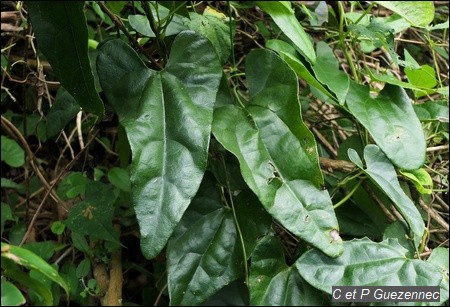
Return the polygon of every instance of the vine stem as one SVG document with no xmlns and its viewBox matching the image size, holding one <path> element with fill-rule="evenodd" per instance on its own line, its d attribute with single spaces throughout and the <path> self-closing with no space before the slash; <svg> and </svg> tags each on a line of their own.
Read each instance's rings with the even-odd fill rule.
<svg viewBox="0 0 450 307">
<path fill-rule="evenodd" d="M 126 28 L 122 22 L 120 18 L 119 18 L 112 12 L 109 9 L 105 4 L 104 1 L 99 1 L 98 3 L 100 7 L 110 18 L 114 23 L 117 28 L 118 29 L 122 30 L 122 31 L 127 37 L 130 42 L 136 50 L 138 50 L 144 54 L 150 61 L 155 67 L 161 70 L 162 66 L 151 57 L 143 48 L 139 43 L 131 34 Z"/>
<path fill-rule="evenodd" d="M 348 50 L 345 45 L 344 38 L 344 25 L 345 11 L 343 5 L 341 1 L 338 1 L 338 5 L 340 14 L 339 13 L 340 18 L 339 23 L 339 44 L 344 54 L 353 76 L 354 80 L 358 82 L 359 82 L 359 77 L 354 64 L 351 56 L 348 51 Z"/>
<path fill-rule="evenodd" d="M 335 209 L 337 208 L 347 201 L 354 193 L 361 184 L 363 180 L 359 180 L 358 182 L 350 192 L 342 199 L 335 205 L 332 207 Z"/>
<path fill-rule="evenodd" d="M 233 212 L 233 216 L 236 227 L 239 237 L 240 240 L 243 253 L 244 260 L 245 282 L 245 283 L 248 287 L 249 284 L 249 274 L 247 260 L 247 255 L 244 241 L 240 227 L 239 222 L 238 222 L 233 199 L 233 196 L 231 192 L 231 186 L 229 180 L 229 178 L 223 155 L 221 153 L 221 158 L 223 166 L 224 167 L 227 186 L 227 188 L 230 200 L 232 212 Z"/>
</svg>

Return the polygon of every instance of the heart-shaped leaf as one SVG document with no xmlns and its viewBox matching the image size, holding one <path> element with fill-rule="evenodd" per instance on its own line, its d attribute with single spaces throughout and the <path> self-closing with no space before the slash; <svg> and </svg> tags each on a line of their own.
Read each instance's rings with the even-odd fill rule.
<svg viewBox="0 0 450 307">
<path fill-rule="evenodd" d="M 347 96 L 346 102 L 350 111 L 364 126 L 370 133 L 377 144 L 394 164 L 402 169 L 411 170 L 420 168 L 423 164 L 425 160 L 426 148 L 426 143 L 422 127 L 413 109 L 411 102 L 403 89 L 399 87 L 387 84 L 377 97 L 372 97 L 369 93 L 369 87 L 360 85 L 352 81 Z"/>
<path fill-rule="evenodd" d="M 259 241 L 257 246 L 252 256 L 252 261 L 249 280 L 250 300 L 250 305 L 255 306 L 318 306 L 324 303 L 324 298 L 318 290 L 310 286 L 298 273 L 295 267 L 290 267 L 286 264 L 282 246 L 278 240 L 274 235 L 268 235 Z"/>
<path fill-rule="evenodd" d="M 344 252 L 340 257 L 332 259 L 315 249 L 306 252 L 297 260 L 295 264 L 300 274 L 305 280 L 316 288 L 331 294 L 333 286 L 440 286 L 443 279 L 436 266 L 425 261 L 407 258 L 408 251 L 400 245 L 396 239 L 389 239 L 379 243 L 373 242 L 366 238 L 344 242 Z M 441 286 L 441 303 L 448 299 L 448 292 Z"/>
<path fill-rule="evenodd" d="M 101 46 L 97 64 L 100 82 L 109 100 L 118 114 L 121 124 L 125 127 L 132 152 L 132 161 L 130 169 L 131 192 L 137 218 L 140 226 L 142 251 L 147 258 L 153 258 L 161 251 L 199 187 L 207 164 L 207 153 L 210 137 L 213 107 L 222 72 L 218 58 L 210 42 L 192 31 L 183 31 L 174 40 L 167 67 L 163 71 L 157 72 L 147 68 L 137 54 L 125 43 L 119 40 L 112 40 Z"/>
<path fill-rule="evenodd" d="M 246 109 L 231 105 L 217 108 L 214 114 L 213 133 L 218 141 L 238 158 L 243 178 L 270 214 L 292 232 L 332 256 L 338 256 L 342 251 L 341 239 L 332 235 L 337 234 L 338 226 L 329 195 L 326 191 L 321 191 L 319 186 L 323 183 L 314 138 L 301 119 L 300 106 L 297 95 L 297 78 L 288 65 L 272 52 L 267 50 L 256 50 L 249 53 L 246 62 L 246 72 L 251 100 Z"/>
<path fill-rule="evenodd" d="M 206 175 L 198 193 L 185 213 L 168 243 L 167 251 L 168 259 L 168 287 L 171 305 L 197 305 L 205 301 L 221 288 L 238 278 L 243 269 L 243 260 L 242 246 L 237 233 L 232 211 L 222 205 L 220 195 L 211 176 Z"/>
</svg>

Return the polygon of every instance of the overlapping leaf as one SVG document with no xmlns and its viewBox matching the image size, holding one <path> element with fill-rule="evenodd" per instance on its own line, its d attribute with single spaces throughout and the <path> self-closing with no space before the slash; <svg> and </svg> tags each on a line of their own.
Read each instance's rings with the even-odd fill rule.
<svg viewBox="0 0 450 307">
<path fill-rule="evenodd" d="M 277 52 L 283 60 L 287 62 L 297 75 L 305 80 L 309 85 L 314 87 L 318 89 L 323 93 L 329 97 L 334 99 L 333 95 L 318 81 L 300 60 L 296 55 L 295 49 L 289 44 L 281 40 L 273 39 L 266 42 L 266 47 L 273 50 Z M 320 63 L 316 63 L 316 65 L 321 65 Z"/>
<path fill-rule="evenodd" d="M 318 289 L 331 294 L 332 286 L 440 286 L 443 279 L 437 266 L 421 260 L 407 258 L 408 251 L 400 245 L 396 239 L 389 239 L 379 243 L 373 242 L 365 238 L 344 242 L 344 252 L 340 257 L 332 259 L 315 249 L 307 252 L 300 257 L 295 264 L 301 276 L 309 283 Z M 445 301 L 448 296 L 448 291 L 441 287 L 441 302 Z"/>
<path fill-rule="evenodd" d="M 232 46 L 230 36 L 230 29 L 229 25 L 219 18 L 211 14 L 207 14 L 206 12 L 202 15 L 195 13 L 190 13 L 190 19 L 184 18 L 183 22 L 188 28 L 193 30 L 203 35 L 210 40 L 216 51 L 219 57 L 219 59 L 222 65 L 225 64 L 229 57 L 231 52 L 230 46 Z M 231 22 L 228 19 L 227 22 Z"/>
<path fill-rule="evenodd" d="M 27 1 L 27 5 L 37 40 L 39 48 L 44 54 L 51 65 L 53 70 L 57 74 L 62 86 L 70 93 L 84 110 L 88 111 L 100 116 L 104 115 L 104 106 L 95 88 L 94 77 L 91 70 L 88 54 L 88 35 L 85 16 L 83 12 L 84 1 Z"/>
<path fill-rule="evenodd" d="M 331 256 L 338 256 L 342 251 L 341 240 L 335 236 L 338 229 L 337 222 L 328 193 L 319 189 L 323 181 L 319 167 L 315 141 L 313 136 L 302 121 L 297 94 L 297 78 L 288 65 L 272 52 L 265 50 L 254 50 L 246 58 L 246 72 L 251 100 L 246 109 L 233 106 L 224 106 L 216 109 L 214 114 L 213 133 L 218 141 L 238 158 L 243 178 L 257 196 L 268 212 L 294 234 L 309 242 Z"/>
<path fill-rule="evenodd" d="M 336 96 L 340 104 L 344 104 L 347 93 L 349 89 L 350 83 L 348 75 L 342 71 L 339 70 L 339 63 L 336 58 L 331 48 L 324 42 L 318 42 L 317 47 L 317 58 L 316 62 L 313 67 L 317 80 L 321 82 L 329 88 Z"/>
<path fill-rule="evenodd" d="M 214 183 L 212 176 L 205 176 L 205 179 L 191 205 L 185 213 L 169 241 L 167 250 L 168 258 L 168 287 L 171 305 L 197 305 L 205 301 L 213 294 L 239 277 L 243 268 L 243 256 L 241 243 L 237 234 L 232 211 L 222 206 L 220 195 Z"/>
<path fill-rule="evenodd" d="M 381 149 L 394 164 L 402 169 L 411 170 L 420 168 L 425 160 L 426 146 L 424 134 L 420 123 L 413 109 L 411 102 L 403 89 L 399 87 L 387 84 L 377 97 L 372 97 L 367 86 L 359 85 L 351 81 L 350 86 L 347 96 L 346 102 L 350 111 L 364 126 L 370 133 L 377 144 Z"/>
<path fill-rule="evenodd" d="M 302 26 L 297 19 L 291 7 L 289 2 L 277 1 L 256 1 L 257 5 L 263 10 L 270 15 L 276 24 L 291 41 L 301 54 L 305 56 L 308 61 L 312 64 L 314 64 L 316 60 L 316 56 L 311 38 L 309 36 L 304 30 Z"/>
<path fill-rule="evenodd" d="M 373 182 L 381 188 L 384 192 L 393 202 L 398 211 L 400 212 L 411 229 L 413 240 L 417 248 L 419 245 L 425 230 L 425 226 L 419 211 L 411 200 L 403 191 L 398 181 L 394 167 L 383 153 L 378 146 L 371 144 L 365 147 L 364 152 L 364 156 L 367 166 L 366 170 L 363 168 L 363 164 L 358 155 L 354 150 L 350 149 L 348 153 L 351 160 L 359 167 L 366 172 Z"/>
<path fill-rule="evenodd" d="M 213 107 L 222 72 L 218 58 L 209 41 L 191 31 L 183 31 L 174 40 L 168 64 L 164 71 L 158 72 L 148 69 L 135 52 L 126 44 L 119 40 L 110 41 L 101 47 L 97 63 L 100 81 L 108 99 L 112 104 L 126 130 L 132 152 L 131 174 L 132 194 L 136 215 L 140 225 L 142 251 L 147 258 L 153 258 L 161 251 L 197 191 L 206 168 L 208 146 L 210 137 Z"/>
<path fill-rule="evenodd" d="M 298 273 L 295 267 L 290 267 L 286 265 L 282 246 L 278 240 L 274 235 L 268 235 L 259 241 L 257 246 L 252 256 L 252 262 L 249 281 L 250 299 L 251 306 L 311 306 L 322 305 L 324 302 L 320 291 L 310 286 Z"/>
<path fill-rule="evenodd" d="M 363 168 L 363 164 L 358 155 L 354 150 L 350 149 L 348 153 L 351 160 L 359 167 L 367 173 L 373 182 L 381 188 L 384 192 L 393 202 L 398 211 L 400 212 L 411 229 L 413 240 L 417 248 L 419 245 L 425 230 L 425 225 L 418 210 L 410 199 L 403 191 L 398 181 L 394 167 L 383 153 L 378 146 L 371 144 L 365 147 L 364 152 L 364 156 L 367 166 L 366 170 Z"/>
<path fill-rule="evenodd" d="M 10 260 L 14 262 L 18 265 L 22 266 L 28 269 L 34 269 L 58 284 L 64 289 L 67 295 L 69 295 L 69 288 L 67 284 L 63 278 L 59 275 L 58 271 L 41 258 L 32 252 L 24 248 L 8 244 L 1 242 L 1 257 Z M 3 260 L 2 262 L 2 268 L 3 266 Z"/>
</svg>

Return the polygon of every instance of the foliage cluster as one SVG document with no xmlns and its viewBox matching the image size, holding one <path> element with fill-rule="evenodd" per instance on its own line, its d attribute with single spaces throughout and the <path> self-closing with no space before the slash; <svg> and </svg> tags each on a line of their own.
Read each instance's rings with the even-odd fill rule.
<svg viewBox="0 0 450 307">
<path fill-rule="evenodd" d="M 448 203 L 448 2 L 359 1 L 250 1 L 209 2 L 165 1 L 40 1 L 6 2 L 2 2 L 1 227 L 2 305 L 58 305 L 62 304 L 99 305 L 331 305 L 331 286 L 366 286 L 371 285 L 440 286 L 441 301 L 427 304 L 443 305 L 449 298 Z"/>
</svg>

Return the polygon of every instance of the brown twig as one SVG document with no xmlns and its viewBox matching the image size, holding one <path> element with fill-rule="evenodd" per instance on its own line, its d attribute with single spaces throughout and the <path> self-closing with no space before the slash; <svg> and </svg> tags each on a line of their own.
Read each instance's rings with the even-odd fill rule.
<svg viewBox="0 0 450 307">
<path fill-rule="evenodd" d="M 427 212 L 429 216 L 433 219 L 447 231 L 449 231 L 449 224 L 438 214 L 431 208 L 424 203 L 422 199 L 420 199 L 419 203 L 422 208 Z"/>
<path fill-rule="evenodd" d="M 62 200 L 56 195 L 56 193 L 51 190 L 51 186 L 46 179 L 42 173 L 37 165 L 34 154 L 31 150 L 27 142 L 20 132 L 9 120 L 2 116 L 1 117 L 1 125 L 12 137 L 20 142 L 26 153 L 29 162 L 41 182 L 46 189 L 51 195 L 54 200 L 59 204 L 63 204 Z"/>
<path fill-rule="evenodd" d="M 392 214 L 380 200 L 377 196 L 370 188 L 367 183 L 365 183 L 364 181 L 363 186 L 365 190 L 375 201 L 379 206 L 381 209 L 385 214 L 391 223 L 397 220 Z"/>
<path fill-rule="evenodd" d="M 320 165 L 322 168 L 335 170 L 346 172 L 350 172 L 354 170 L 356 166 L 352 163 L 344 160 L 335 160 L 327 158 L 321 157 L 319 159 Z"/>
<path fill-rule="evenodd" d="M 42 209 L 45 202 L 50 194 L 55 192 L 53 190 L 54 188 L 61 178 L 66 172 L 74 163 L 83 154 L 84 150 L 81 150 L 77 155 L 72 161 L 67 164 L 64 168 L 58 175 L 50 186 L 43 198 L 41 202 L 36 210 L 36 212 L 32 219 L 24 236 L 19 246 L 23 245 L 26 240 L 27 237 L 32 230 L 35 222 L 39 213 Z M 94 134 L 94 137 L 90 139 L 86 145 L 85 149 L 89 147 L 87 146 L 94 140 L 95 136 Z M 62 200 L 61 202 L 58 204 L 62 204 Z"/>
</svg>

